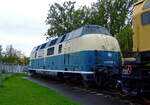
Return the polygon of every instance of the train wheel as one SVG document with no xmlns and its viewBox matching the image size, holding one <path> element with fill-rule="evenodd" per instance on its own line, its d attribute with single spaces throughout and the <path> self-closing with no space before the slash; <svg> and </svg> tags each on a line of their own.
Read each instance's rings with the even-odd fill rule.
<svg viewBox="0 0 150 105">
<path fill-rule="evenodd" d="M 120 89 L 119 94 L 120 96 L 125 97 L 128 95 L 124 93 L 123 90 L 126 90 L 127 92 L 127 88 L 125 87 L 128 87 L 128 84 L 126 80 L 123 81 L 119 84 L 118 85 L 119 91 Z"/>
<path fill-rule="evenodd" d="M 64 74 L 60 72 L 60 73 L 57 74 L 57 79 L 60 81 L 64 81 Z"/>
<path fill-rule="evenodd" d="M 141 96 L 143 100 L 147 103 L 150 103 L 150 91 L 148 91 L 145 89 L 141 89 Z"/>
<path fill-rule="evenodd" d="M 126 97 L 127 95 L 128 94 L 124 94 L 121 89 L 119 92 L 119 95 L 122 97 Z"/>
<path fill-rule="evenodd" d="M 91 87 L 91 83 L 89 81 L 83 80 L 82 79 L 82 83 L 85 88 L 90 88 Z"/>
</svg>

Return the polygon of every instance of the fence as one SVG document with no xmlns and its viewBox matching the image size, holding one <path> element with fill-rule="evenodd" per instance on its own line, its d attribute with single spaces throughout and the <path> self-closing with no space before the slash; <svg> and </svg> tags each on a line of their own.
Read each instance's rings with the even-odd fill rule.
<svg viewBox="0 0 150 105">
<path fill-rule="evenodd" d="M 2 68 L 2 72 L 11 73 L 23 73 L 27 71 L 27 66 L 17 65 L 7 65 L 9 64 L 5 65 L 3 63 Z"/>
</svg>

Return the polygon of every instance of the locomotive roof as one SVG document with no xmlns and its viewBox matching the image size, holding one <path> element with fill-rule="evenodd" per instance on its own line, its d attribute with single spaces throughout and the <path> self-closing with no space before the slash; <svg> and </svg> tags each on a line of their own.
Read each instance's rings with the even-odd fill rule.
<svg viewBox="0 0 150 105">
<path fill-rule="evenodd" d="M 135 6 L 139 4 L 144 2 L 146 0 L 140 0 L 133 5 Z"/>
<path fill-rule="evenodd" d="M 59 43 L 70 40 L 75 38 L 80 37 L 87 34 L 105 34 L 110 35 L 110 34 L 104 27 L 97 25 L 86 25 L 84 26 L 79 28 L 68 33 L 64 35 L 54 39 L 46 43 L 42 44 L 38 46 L 37 46 L 35 51 L 39 50 L 40 49 L 46 48 L 47 47 L 52 46 Z"/>
</svg>

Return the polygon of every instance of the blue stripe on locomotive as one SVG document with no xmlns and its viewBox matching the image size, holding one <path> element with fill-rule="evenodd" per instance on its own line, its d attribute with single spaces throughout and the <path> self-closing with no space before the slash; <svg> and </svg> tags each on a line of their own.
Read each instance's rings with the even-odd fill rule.
<svg viewBox="0 0 150 105">
<path fill-rule="evenodd" d="M 82 52 L 78 52 L 66 54 L 62 55 L 46 57 L 46 58 L 35 59 L 31 60 L 31 65 L 33 66 L 29 68 L 36 69 L 54 70 L 63 70 L 67 69 L 69 71 L 84 71 L 89 72 L 87 71 L 92 71 L 92 67 L 95 66 L 101 66 L 115 68 L 119 68 L 119 67 L 121 64 L 121 56 L 120 52 L 106 51 L 80 51 Z M 111 54 L 111 56 L 107 56 L 110 54 Z M 45 64 L 44 62 L 45 60 Z"/>
</svg>

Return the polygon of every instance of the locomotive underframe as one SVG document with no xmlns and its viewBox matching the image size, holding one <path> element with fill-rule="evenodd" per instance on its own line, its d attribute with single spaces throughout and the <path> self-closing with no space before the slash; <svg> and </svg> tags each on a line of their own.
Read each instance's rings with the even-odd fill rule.
<svg viewBox="0 0 150 105">
<path fill-rule="evenodd" d="M 131 67 L 130 69 L 125 67 L 124 67 L 122 75 L 122 80 L 120 82 L 120 86 L 121 94 L 123 94 L 133 96 L 142 96 L 144 99 L 149 100 L 150 100 L 150 66 L 141 65 L 137 64 L 133 64 L 129 66 Z"/>
<path fill-rule="evenodd" d="M 73 72 L 66 70 L 68 71 L 62 71 L 50 70 L 52 71 L 46 70 L 48 71 L 44 70 L 38 70 L 30 69 L 29 72 L 30 75 L 39 74 L 43 76 L 52 77 L 62 80 L 64 79 L 68 81 L 71 81 L 82 82 L 82 84 L 86 87 L 91 87 L 96 86 L 100 87 L 107 86 L 112 86 L 114 87 L 117 82 L 118 79 L 120 79 L 120 73 L 121 67 L 120 69 L 118 68 L 107 67 L 99 66 L 95 66 L 97 67 L 93 67 L 91 72 L 87 73 L 89 72 L 78 73 L 80 72 Z"/>
<path fill-rule="evenodd" d="M 118 79 L 120 79 L 120 72 L 121 68 L 119 68 L 113 67 L 115 68 L 110 67 L 98 66 L 94 67 L 93 66 L 94 76 L 94 80 L 97 86 L 101 87 L 104 86 L 111 86 L 112 87 L 113 86 L 114 87 L 117 82 Z"/>
</svg>

